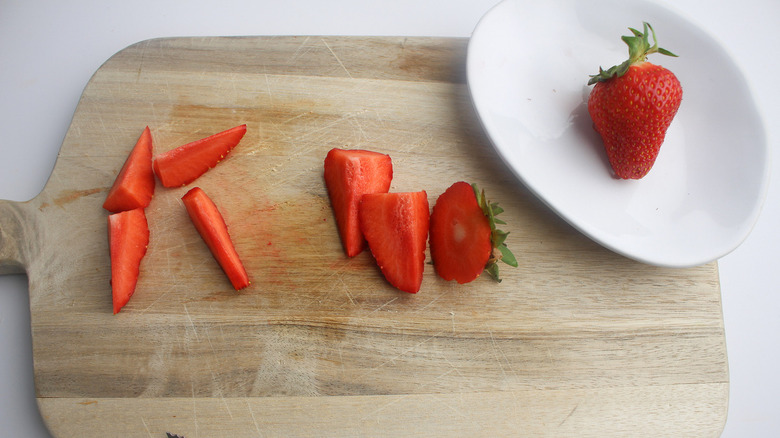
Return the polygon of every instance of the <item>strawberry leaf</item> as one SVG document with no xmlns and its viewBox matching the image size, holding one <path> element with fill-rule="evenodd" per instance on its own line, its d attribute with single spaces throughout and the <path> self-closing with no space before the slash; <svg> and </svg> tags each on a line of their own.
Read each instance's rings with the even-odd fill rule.
<svg viewBox="0 0 780 438">
<path fill-rule="evenodd" d="M 498 265 L 494 262 L 490 263 L 486 266 L 485 271 L 499 283 L 503 280 L 499 277 L 499 269 Z"/>
<path fill-rule="evenodd" d="M 512 267 L 517 267 L 518 263 L 516 258 L 506 245 L 505 241 L 509 233 L 497 228 L 495 224 L 507 224 L 502 220 L 495 217 L 505 210 L 497 203 L 493 203 L 488 201 L 483 190 L 479 190 L 476 184 L 471 184 L 478 203 L 486 217 L 488 217 L 491 230 L 491 242 L 493 249 L 490 259 L 484 269 L 497 281 L 501 282 L 497 261 L 500 260 Z"/>
<path fill-rule="evenodd" d="M 518 263 L 513 253 L 509 249 L 506 245 L 503 245 L 498 248 L 502 254 L 501 260 L 505 263 L 513 267 L 518 267 Z"/>
<path fill-rule="evenodd" d="M 508 232 L 504 232 L 500 230 L 495 230 L 492 234 L 491 238 L 492 238 L 493 247 L 496 248 L 500 247 L 504 242 L 509 233 Z"/>
<path fill-rule="evenodd" d="M 643 33 L 633 28 L 629 28 L 629 29 L 634 35 L 634 36 L 642 38 L 643 37 Z M 645 26 L 646 28 L 646 25 Z"/>
<path fill-rule="evenodd" d="M 625 74 L 631 65 L 643 62 L 647 59 L 647 56 L 653 53 L 659 53 L 668 56 L 678 57 L 677 55 L 665 49 L 658 47 L 655 31 L 649 23 L 643 21 L 643 32 L 630 28 L 628 29 L 632 32 L 633 36 L 622 36 L 621 39 L 627 44 L 629 51 L 629 59 L 622 63 L 605 70 L 599 67 L 599 73 L 595 75 L 589 75 L 590 79 L 588 85 L 606 81 L 615 77 L 619 77 Z M 649 35 L 652 34 L 654 44 L 650 45 Z"/>
</svg>

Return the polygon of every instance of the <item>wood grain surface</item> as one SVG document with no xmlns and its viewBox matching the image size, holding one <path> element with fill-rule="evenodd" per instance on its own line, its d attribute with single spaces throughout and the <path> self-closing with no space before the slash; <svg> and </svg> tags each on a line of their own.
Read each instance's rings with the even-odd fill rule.
<svg viewBox="0 0 780 438">
<path fill-rule="evenodd" d="M 493 150 L 473 111 L 465 82 L 466 39 L 380 37 L 298 37 L 173 38 L 144 41 L 118 52 L 93 75 L 80 99 L 51 176 L 41 195 L 26 203 L 0 201 L 0 273 L 25 271 L 29 276 L 35 383 L 41 413 L 55 437 L 164 437 L 166 432 L 193 437 L 294 436 L 719 436 L 725 422 L 728 398 L 728 369 L 716 262 L 691 269 L 668 269 L 641 264 L 608 251 L 575 231 L 520 185 Z M 323 180 L 321 164 L 332 147 L 371 149 L 390 154 L 395 168 L 391 191 L 427 191 L 430 204 L 452 183 L 461 180 L 477 183 L 506 210 L 508 244 L 519 258 L 518 269 L 504 268 L 502 284 L 484 275 L 466 286 L 440 280 L 428 264 L 419 294 L 399 292 L 386 283 L 368 251 L 350 260 L 343 253 Z M 112 315 L 106 216 L 101 206 L 110 185 L 145 125 L 151 128 L 156 154 L 245 122 L 249 132 L 226 160 L 188 187 L 167 190 L 158 184 L 148 212 L 151 239 L 136 293 L 120 314 Z M 220 206 L 253 285 L 236 293 L 190 222 L 179 198 L 197 184 Z"/>
</svg>

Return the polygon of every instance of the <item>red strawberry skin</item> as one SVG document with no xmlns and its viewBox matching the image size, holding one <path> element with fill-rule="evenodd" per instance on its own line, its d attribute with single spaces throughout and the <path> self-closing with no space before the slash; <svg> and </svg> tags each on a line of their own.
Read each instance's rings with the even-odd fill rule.
<svg viewBox="0 0 780 438">
<path fill-rule="evenodd" d="M 194 187 L 183 196 L 182 200 L 195 227 L 236 290 L 242 289 L 250 285 L 249 278 L 229 235 L 227 226 L 223 217 L 214 203 L 200 187 Z"/>
<path fill-rule="evenodd" d="M 588 102 L 588 110 L 596 130 L 601 135 L 609 161 L 617 177 L 623 179 L 640 179 L 648 173 L 655 162 L 667 131 L 680 106 L 682 99 L 682 88 L 676 76 L 666 68 L 647 62 L 630 65 L 627 73 L 596 84 L 592 90 Z"/>
<path fill-rule="evenodd" d="M 241 125 L 213 135 L 178 147 L 155 157 L 153 165 L 154 172 L 164 187 L 180 187 L 189 184 L 206 172 L 217 165 L 241 141 L 247 130 L 247 125 Z"/>
<path fill-rule="evenodd" d="M 331 149 L 324 160 L 324 178 L 332 208 L 336 219 L 343 247 L 348 257 L 354 257 L 365 249 L 365 240 L 360 228 L 358 216 L 359 203 L 364 194 L 375 193 L 388 193 L 393 175 L 392 161 L 389 155 L 371 151 L 357 150 Z"/>
<path fill-rule="evenodd" d="M 454 184 L 438 197 L 432 211 L 430 219 L 430 251 L 434 266 L 438 275 L 445 280 L 455 280 L 460 284 L 471 282 L 482 273 L 491 256 L 492 250 L 490 222 L 477 201 L 474 189 L 470 184 L 461 181 Z"/>
<path fill-rule="evenodd" d="M 389 283 L 404 292 L 417 293 L 422 283 L 425 261 L 425 252 L 430 222 L 429 206 L 426 191 L 402 193 L 383 193 L 367 194 L 362 197 L 359 208 L 360 227 L 371 251 L 381 271 Z"/>
<path fill-rule="evenodd" d="M 155 183 L 152 167 L 153 148 L 151 132 L 148 125 L 142 133 L 133 149 L 129 155 L 110 189 L 102 208 L 114 213 L 139 208 L 144 208 L 148 206 L 153 196 Z"/>
<path fill-rule="evenodd" d="M 148 223 L 143 209 L 139 208 L 108 215 L 109 246 L 111 265 L 111 278 L 113 309 L 114 314 L 118 313 L 127 303 L 135 290 L 140 272 L 140 264 L 147 251 L 149 240 L 149 235 Z"/>
</svg>

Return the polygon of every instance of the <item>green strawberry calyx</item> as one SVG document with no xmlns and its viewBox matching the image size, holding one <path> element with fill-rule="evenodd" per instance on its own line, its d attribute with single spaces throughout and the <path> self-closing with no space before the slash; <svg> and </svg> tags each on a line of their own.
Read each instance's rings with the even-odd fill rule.
<svg viewBox="0 0 780 438">
<path fill-rule="evenodd" d="M 492 253 L 484 269 L 498 282 L 502 282 L 499 276 L 499 268 L 497 263 L 499 260 L 513 267 L 517 267 L 518 263 L 514 255 L 507 246 L 505 241 L 509 233 L 501 230 L 497 228 L 497 224 L 507 224 L 502 220 L 495 217 L 504 211 L 497 203 L 489 202 L 485 196 L 484 189 L 480 191 L 475 183 L 472 185 L 478 204 L 489 221 L 491 232 Z"/>
<path fill-rule="evenodd" d="M 677 55 L 665 49 L 658 47 L 655 31 L 649 23 L 643 22 L 644 33 L 630 27 L 629 29 L 633 34 L 633 36 L 622 36 L 622 40 L 628 45 L 629 51 L 629 59 L 622 63 L 605 70 L 599 67 L 599 73 L 595 75 L 590 75 L 590 79 L 588 85 L 606 81 L 614 77 L 619 77 L 625 74 L 631 65 L 637 64 L 645 61 L 648 55 L 654 53 L 658 53 L 669 56 L 677 57 Z M 653 43 L 651 47 L 649 37 L 652 33 Z"/>
</svg>

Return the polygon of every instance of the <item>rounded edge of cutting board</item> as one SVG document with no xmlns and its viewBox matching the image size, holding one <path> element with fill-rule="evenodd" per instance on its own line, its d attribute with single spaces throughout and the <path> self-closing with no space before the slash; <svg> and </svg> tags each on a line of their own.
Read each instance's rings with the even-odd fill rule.
<svg viewBox="0 0 780 438">
<path fill-rule="evenodd" d="M 26 267 L 30 246 L 30 238 L 33 237 L 32 228 L 32 219 L 28 213 L 24 203 L 4 200 L 0 200 L 0 275 L 11 274 L 22 274 L 26 272 Z"/>
</svg>

